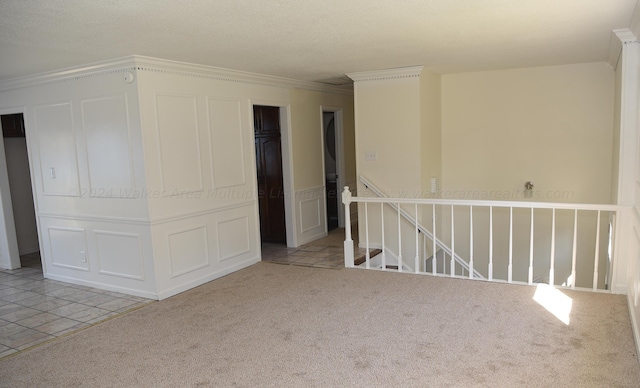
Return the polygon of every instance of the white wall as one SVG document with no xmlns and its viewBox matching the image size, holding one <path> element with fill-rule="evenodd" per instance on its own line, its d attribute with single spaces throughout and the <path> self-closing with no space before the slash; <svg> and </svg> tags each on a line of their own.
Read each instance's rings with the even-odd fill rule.
<svg viewBox="0 0 640 388">
<path fill-rule="evenodd" d="M 256 262 L 260 258 L 252 104 L 281 106 L 283 129 L 285 183 L 289 185 L 287 217 L 304 232 L 324 220 L 324 212 L 312 212 L 304 206 L 294 207 L 294 203 L 305 204 L 298 193 L 306 193 L 306 188 L 293 190 L 294 163 L 300 163 L 300 177 L 323 180 L 322 167 L 316 160 L 300 161 L 307 153 L 320 152 L 320 100 L 344 105 L 345 117 L 352 117 L 349 91 L 315 84 L 141 57 L 131 57 L 0 84 L 0 111 L 24 111 L 28 146 L 45 277 L 154 298 L 164 298 Z M 290 125 L 292 112 L 314 112 L 315 136 L 307 140 L 305 113 L 297 115 L 300 131 Z M 316 91 L 310 101 L 291 101 L 292 89 L 301 87 Z M 292 134 L 299 131 L 298 142 L 315 145 L 292 157 Z"/>
<path fill-rule="evenodd" d="M 0 94 L 0 107 L 25 106 L 25 123 L 32 181 L 34 188 L 44 273 L 45 277 L 151 297 L 155 296 L 155 283 L 153 259 L 150 249 L 150 234 L 148 230 L 148 209 L 145 199 L 130 196 L 131 191 L 145 187 L 145 181 L 138 103 L 137 84 L 124 82 L 124 70 L 97 71 L 90 76 L 78 77 L 59 75 L 36 77 L 21 88 L 5 88 Z"/>
</svg>

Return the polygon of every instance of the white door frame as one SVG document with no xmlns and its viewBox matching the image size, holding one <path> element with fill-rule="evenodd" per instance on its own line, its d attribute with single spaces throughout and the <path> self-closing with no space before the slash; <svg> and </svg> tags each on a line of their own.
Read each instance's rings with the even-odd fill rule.
<svg viewBox="0 0 640 388">
<path fill-rule="evenodd" d="M 1 203 L 0 212 L 0 268 L 9 269 L 14 269 L 21 268 L 20 258 L 17 240 L 17 236 L 13 211 L 13 206 L 11 198 L 4 141 L 0 141 L 0 199 Z M 14 114 L 21 113 L 26 117 L 26 108 L 5 108 L 0 110 L 0 115 Z M 31 183 L 33 189 L 33 180 Z M 37 229 L 39 234 L 39 225 Z"/>
<path fill-rule="evenodd" d="M 323 181 L 326 176 L 324 155 L 325 151 L 324 120 L 324 113 L 334 113 L 335 134 L 337 183 L 338 205 L 338 227 L 345 228 L 344 221 L 344 207 L 340 200 L 340 194 L 345 184 L 344 149 L 343 128 L 343 107 L 327 106 L 320 105 L 320 111 L 321 123 L 320 127 L 321 145 L 322 165 Z M 326 211 L 325 212 L 325 228 L 328 224 L 328 221 Z M 325 209 L 327 208 L 326 199 L 326 194 L 325 197 Z M 326 190 L 326 183 L 325 186 L 325 192 Z"/>
<path fill-rule="evenodd" d="M 254 181 L 257 195 L 257 190 L 255 150 L 255 135 L 253 109 L 254 105 L 272 106 L 280 108 L 281 147 L 282 155 L 282 166 L 284 197 L 285 213 L 286 243 L 287 247 L 297 247 L 297 242 L 295 217 L 294 200 L 293 196 L 294 192 L 293 163 L 291 116 L 291 108 L 289 102 L 255 99 L 250 99 L 249 104 L 250 126 L 251 130 L 253 167 L 254 173 Z M 258 200 L 256 195 L 256 211 L 257 217 L 259 220 Z M 261 233 L 258 226 L 258 234 Z"/>
</svg>

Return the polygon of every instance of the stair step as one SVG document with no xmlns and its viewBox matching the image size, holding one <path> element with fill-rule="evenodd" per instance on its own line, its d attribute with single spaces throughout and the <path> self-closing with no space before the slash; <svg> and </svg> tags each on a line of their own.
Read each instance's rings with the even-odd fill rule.
<svg viewBox="0 0 640 388">
<path fill-rule="evenodd" d="M 354 265 L 357 266 L 363 264 L 366 260 L 366 255 L 364 252 L 363 254 L 359 256 L 354 259 Z M 369 251 L 370 253 L 370 258 L 374 257 L 382 252 L 382 250 L 380 249 L 373 249 Z"/>
</svg>

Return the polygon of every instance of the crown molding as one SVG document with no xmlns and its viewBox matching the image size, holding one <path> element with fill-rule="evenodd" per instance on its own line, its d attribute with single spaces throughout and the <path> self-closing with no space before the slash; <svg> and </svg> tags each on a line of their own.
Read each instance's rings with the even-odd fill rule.
<svg viewBox="0 0 640 388">
<path fill-rule="evenodd" d="M 621 55 L 623 45 L 630 43 L 637 43 L 638 40 L 635 34 L 629 29 L 617 29 L 612 31 L 611 35 L 611 39 L 609 52 L 608 63 L 612 68 L 616 68 Z"/>
<path fill-rule="evenodd" d="M 423 66 L 415 66 L 411 67 L 407 67 L 383 70 L 358 72 L 345 74 L 355 82 L 394 79 L 404 78 L 419 77 L 423 69 Z"/>
<path fill-rule="evenodd" d="M 0 91 L 23 88 L 43 84 L 55 82 L 62 82 L 111 74 L 139 71 L 146 71 L 180 75 L 192 77 L 203 78 L 232 82 L 300 89 L 346 95 L 353 95 L 353 89 L 351 85 L 345 86 L 334 86 L 308 81 L 303 81 L 280 77 L 187 63 L 143 56 L 134 55 L 126 57 L 79 66 L 12 79 L 0 82 Z"/>
</svg>

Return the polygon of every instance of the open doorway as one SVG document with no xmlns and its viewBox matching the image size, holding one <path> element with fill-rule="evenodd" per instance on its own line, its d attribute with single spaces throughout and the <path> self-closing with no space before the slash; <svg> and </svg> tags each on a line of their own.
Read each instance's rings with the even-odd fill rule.
<svg viewBox="0 0 640 388">
<path fill-rule="evenodd" d="M 330 231 L 339 227 L 344 227 L 344 209 L 340 201 L 340 195 L 343 184 L 344 169 L 343 164 L 344 159 L 342 141 L 342 110 L 338 108 L 323 107 L 322 112 L 323 158 L 324 162 L 325 188 L 327 231 Z"/>
<path fill-rule="evenodd" d="M 25 131 L 24 118 L 22 113 L 0 115 L 0 122 L 2 129 L 4 154 L 1 161 L 6 167 L 6 177 L 3 170 L 1 182 L 4 188 L 8 183 L 10 196 L 2 196 L 6 234 L 8 240 L 9 252 L 12 267 L 27 267 L 42 268 L 39 247 L 38 235 L 29 164 Z M 19 257 L 19 263 L 16 259 L 16 252 Z"/>
<path fill-rule="evenodd" d="M 287 244 L 287 233 L 285 215 L 285 197 L 282 152 L 282 144 L 280 112 L 280 108 L 272 106 L 254 105 L 253 108 L 256 161 L 257 181 L 261 242 L 266 243 Z"/>
</svg>

